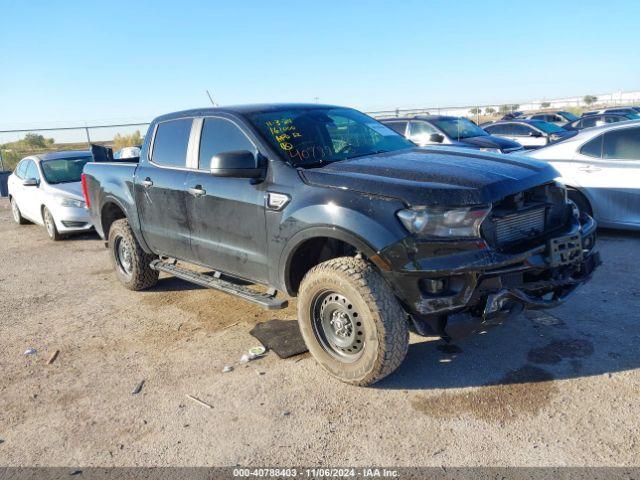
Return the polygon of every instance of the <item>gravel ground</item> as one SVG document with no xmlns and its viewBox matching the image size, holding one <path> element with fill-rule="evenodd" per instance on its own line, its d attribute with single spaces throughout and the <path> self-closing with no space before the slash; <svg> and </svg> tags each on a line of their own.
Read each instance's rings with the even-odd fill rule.
<svg viewBox="0 0 640 480">
<path fill-rule="evenodd" d="M 39 225 L 15 226 L 6 199 L 0 199 L 0 223 L 0 465 L 21 466 L 247 465 L 256 466 L 346 465 L 433 466 L 569 466 L 638 465 L 640 402 L 640 270 L 637 263 L 640 238 L 632 233 L 602 232 L 599 245 L 605 262 L 592 281 L 563 307 L 547 313 L 527 314 L 489 332 L 456 344 L 459 349 L 443 349 L 439 340 L 413 337 L 408 357 L 398 372 L 371 388 L 350 387 L 328 377 L 307 354 L 282 361 L 272 353 L 246 365 L 237 363 L 241 355 L 257 342 L 248 332 L 256 323 L 274 318 L 295 319 L 295 301 L 287 311 L 267 312 L 226 295 L 199 288 L 173 278 L 162 277 L 156 289 L 133 293 L 121 287 L 112 272 L 107 253 L 97 236 L 87 235 L 53 243 Z M 192 395 L 211 405 L 210 409 L 186 397 Z M 61 352 L 52 365 L 46 363 L 56 349 Z M 221 373 L 225 364 L 235 364 L 234 372 Z M 145 382 L 139 395 L 131 394 L 141 380 Z M 30 347 L 37 349 L 36 356 L 22 355 Z"/>
</svg>

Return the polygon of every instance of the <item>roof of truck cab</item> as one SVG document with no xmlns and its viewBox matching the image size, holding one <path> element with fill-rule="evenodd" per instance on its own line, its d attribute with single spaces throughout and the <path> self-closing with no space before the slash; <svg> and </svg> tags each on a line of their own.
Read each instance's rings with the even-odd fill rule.
<svg viewBox="0 0 640 480">
<path fill-rule="evenodd" d="M 255 104 L 237 105 L 218 107 L 198 108 L 169 113 L 160 116 L 154 119 L 154 122 L 164 121 L 179 118 L 201 116 L 209 116 L 221 113 L 228 113 L 244 115 L 249 114 L 291 109 L 349 108 L 333 105 L 309 103 L 274 103 L 272 104 Z"/>
</svg>

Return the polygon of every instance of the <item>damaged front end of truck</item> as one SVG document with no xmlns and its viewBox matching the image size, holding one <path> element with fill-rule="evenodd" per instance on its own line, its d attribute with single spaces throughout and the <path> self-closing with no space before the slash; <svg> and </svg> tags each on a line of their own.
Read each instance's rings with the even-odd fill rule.
<svg viewBox="0 0 640 480">
<path fill-rule="evenodd" d="M 391 267 L 385 273 L 404 307 L 410 315 L 413 329 L 421 335 L 437 334 L 448 340 L 458 339 L 500 324 L 525 309 L 553 308 L 568 299 L 591 275 L 601 262 L 596 246 L 596 222 L 584 212 L 579 212 L 573 203 L 567 200 L 564 187 L 555 183 L 548 183 L 504 198 L 493 203 L 480 225 L 480 238 L 445 239 L 408 237 L 380 252 Z"/>
</svg>

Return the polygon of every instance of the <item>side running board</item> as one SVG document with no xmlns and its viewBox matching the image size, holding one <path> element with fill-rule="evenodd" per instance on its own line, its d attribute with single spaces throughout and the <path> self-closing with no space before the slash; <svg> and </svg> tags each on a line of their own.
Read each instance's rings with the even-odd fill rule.
<svg viewBox="0 0 640 480">
<path fill-rule="evenodd" d="M 213 276 L 180 267 L 170 262 L 166 262 L 161 260 L 154 260 L 150 265 L 152 269 L 164 272 L 192 283 L 233 295 L 269 310 L 283 309 L 289 305 L 287 299 L 277 299 L 275 291 L 270 290 L 268 293 L 262 293 L 225 279 L 220 278 L 219 273 Z"/>
</svg>

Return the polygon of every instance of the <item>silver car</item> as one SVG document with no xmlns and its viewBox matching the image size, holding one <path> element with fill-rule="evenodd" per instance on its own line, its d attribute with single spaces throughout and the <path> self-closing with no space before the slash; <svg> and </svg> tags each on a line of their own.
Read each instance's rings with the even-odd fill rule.
<svg viewBox="0 0 640 480">
<path fill-rule="evenodd" d="M 8 189 L 13 217 L 16 223 L 23 224 L 28 221 L 45 226 L 49 237 L 54 240 L 58 240 L 70 233 L 89 231 L 93 227 L 82 195 L 81 176 L 85 164 L 93 159 L 89 151 L 67 151 L 30 156 L 21 160 L 8 180 Z"/>
<path fill-rule="evenodd" d="M 601 226 L 628 229 L 640 229 L 640 121 L 632 120 L 581 130 L 575 137 L 523 154 L 552 164 L 562 175 L 558 180 L 568 185 L 570 198 L 577 204 L 578 208 L 592 214 Z"/>
</svg>

